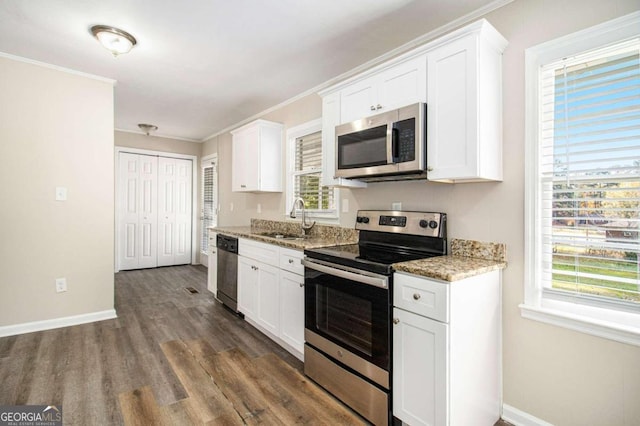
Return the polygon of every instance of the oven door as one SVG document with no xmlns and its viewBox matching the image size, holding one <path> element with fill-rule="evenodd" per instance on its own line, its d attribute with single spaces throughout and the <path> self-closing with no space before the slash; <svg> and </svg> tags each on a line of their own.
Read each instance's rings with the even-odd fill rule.
<svg viewBox="0 0 640 426">
<path fill-rule="evenodd" d="M 388 373 L 390 369 L 390 277 L 358 270 L 313 259 L 306 258 L 303 262 L 305 266 L 305 340 L 310 344 L 388 389 Z"/>
</svg>

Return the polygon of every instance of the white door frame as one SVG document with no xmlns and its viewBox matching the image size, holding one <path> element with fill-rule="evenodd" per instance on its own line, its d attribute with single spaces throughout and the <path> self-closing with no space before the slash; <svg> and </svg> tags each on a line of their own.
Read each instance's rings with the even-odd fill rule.
<svg viewBox="0 0 640 426">
<path fill-rule="evenodd" d="M 216 174 L 218 173 L 218 169 L 217 165 L 218 155 L 217 153 L 213 153 L 201 158 L 199 166 L 201 172 L 203 170 L 205 162 L 213 160 L 216 162 Z M 202 252 L 202 247 L 200 247 L 200 264 L 207 266 L 208 264 L 208 257 L 210 250 L 206 253 Z M 219 205 L 219 190 L 218 192 L 219 183 L 216 187 L 216 197 L 217 205 L 215 206 L 216 210 L 216 217 Z M 202 194 L 203 188 L 200 188 L 199 195 L 201 202 L 202 199 Z M 201 230 L 199 237 L 200 239 L 201 233 L 205 230 Z M 217 225 L 217 219 L 216 221 L 216 227 Z M 218 179 L 215 180 L 218 182 Z M 202 215 L 202 209 L 201 210 Z"/>
<path fill-rule="evenodd" d="M 115 185 L 114 189 L 115 195 L 115 221 L 114 225 L 115 231 L 115 245 L 114 249 L 115 253 L 115 272 L 120 271 L 119 247 L 120 239 L 118 231 L 118 225 L 120 221 L 120 206 L 118 194 L 119 182 L 119 163 L 118 159 L 121 152 L 181 159 L 191 159 L 194 166 L 192 169 L 192 233 L 191 264 L 196 264 L 198 239 L 199 238 L 198 229 L 198 205 L 199 201 L 198 188 L 198 173 L 200 169 L 197 156 L 191 155 L 141 149 L 115 146 Z"/>
</svg>

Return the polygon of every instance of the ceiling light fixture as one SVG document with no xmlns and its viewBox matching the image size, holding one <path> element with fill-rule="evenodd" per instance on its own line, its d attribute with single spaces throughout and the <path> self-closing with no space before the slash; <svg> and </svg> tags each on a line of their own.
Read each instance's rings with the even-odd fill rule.
<svg viewBox="0 0 640 426">
<path fill-rule="evenodd" d="M 116 57 L 121 54 L 128 53 L 137 43 L 136 39 L 130 34 L 125 31 L 110 26 L 102 25 L 94 25 L 90 30 L 94 37 L 108 50 Z"/>
<path fill-rule="evenodd" d="M 156 131 L 158 128 L 157 126 L 150 124 L 141 123 L 137 125 L 147 136 L 151 133 L 150 132 Z"/>
</svg>

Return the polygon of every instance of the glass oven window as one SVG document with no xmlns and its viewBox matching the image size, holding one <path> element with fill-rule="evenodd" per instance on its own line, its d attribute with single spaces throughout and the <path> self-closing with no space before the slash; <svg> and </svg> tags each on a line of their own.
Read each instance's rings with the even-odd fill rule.
<svg viewBox="0 0 640 426">
<path fill-rule="evenodd" d="M 364 353 L 371 357 L 373 353 L 373 345 L 372 330 L 373 324 L 372 317 L 373 313 L 372 302 L 328 287 L 316 287 L 316 294 L 317 309 L 316 316 L 316 328 L 339 341 Z"/>
<path fill-rule="evenodd" d="M 380 126 L 344 135 L 338 137 L 338 168 L 343 169 L 381 165 L 387 164 L 387 125 Z"/>
</svg>

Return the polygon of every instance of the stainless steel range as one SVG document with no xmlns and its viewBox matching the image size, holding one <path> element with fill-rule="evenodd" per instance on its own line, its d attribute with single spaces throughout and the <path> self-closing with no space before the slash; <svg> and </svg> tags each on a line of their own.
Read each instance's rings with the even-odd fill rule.
<svg viewBox="0 0 640 426">
<path fill-rule="evenodd" d="M 315 381 L 374 424 L 383 425 L 391 423 L 391 326 L 393 271 L 394 263 L 447 254 L 446 215 L 442 213 L 367 210 L 358 212 L 355 227 L 360 231 L 358 244 L 336 246 L 305 250 L 305 374 Z"/>
</svg>

